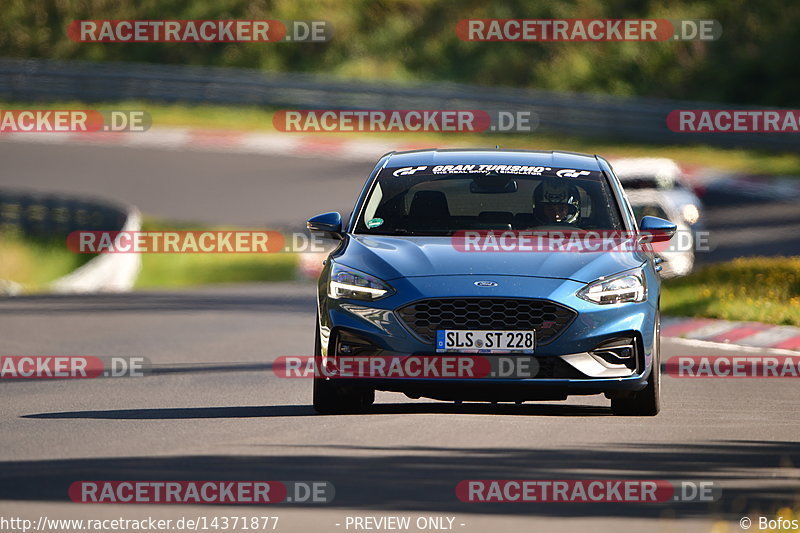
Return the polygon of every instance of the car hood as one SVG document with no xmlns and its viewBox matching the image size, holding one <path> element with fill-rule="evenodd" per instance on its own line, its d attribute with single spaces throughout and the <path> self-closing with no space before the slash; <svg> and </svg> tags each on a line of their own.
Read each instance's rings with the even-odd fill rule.
<svg viewBox="0 0 800 533">
<path fill-rule="evenodd" d="M 454 246 L 450 237 L 399 237 L 348 235 L 348 241 L 342 252 L 333 256 L 336 262 L 371 274 L 387 281 L 403 277 L 463 275 L 501 275 L 567 279 L 587 283 L 601 277 L 610 275 L 639 266 L 645 261 L 644 255 L 638 252 L 461 252 Z"/>
</svg>

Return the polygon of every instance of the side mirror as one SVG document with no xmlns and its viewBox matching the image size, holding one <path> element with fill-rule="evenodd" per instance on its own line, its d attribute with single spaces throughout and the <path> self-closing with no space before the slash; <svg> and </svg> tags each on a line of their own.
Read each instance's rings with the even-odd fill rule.
<svg viewBox="0 0 800 533">
<path fill-rule="evenodd" d="M 673 236 L 677 230 L 676 224 L 662 218 L 650 216 L 644 216 L 641 220 L 639 226 L 640 234 L 652 243 L 663 242 L 669 241 Z"/>
<path fill-rule="evenodd" d="M 325 236 L 336 238 L 342 238 L 342 218 L 339 212 L 328 212 L 330 213 L 321 214 L 313 217 L 307 221 L 307 229 L 312 232 L 321 233 Z"/>
</svg>

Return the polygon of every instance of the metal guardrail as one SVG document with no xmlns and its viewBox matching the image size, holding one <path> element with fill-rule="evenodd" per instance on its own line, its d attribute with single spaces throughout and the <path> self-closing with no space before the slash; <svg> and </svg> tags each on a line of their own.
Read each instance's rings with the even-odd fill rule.
<svg viewBox="0 0 800 533">
<path fill-rule="evenodd" d="M 6 190 L 0 189 L 0 235 L 16 235 L 44 239 L 61 238 L 65 239 L 70 232 L 82 230 L 120 230 L 128 218 L 128 209 L 102 201 L 88 200 L 56 194 Z"/>
<path fill-rule="evenodd" d="M 536 133 L 555 134 L 670 144 L 701 143 L 722 146 L 787 150 L 800 146 L 800 134 L 712 133 L 675 133 L 666 128 L 666 118 L 669 112 L 679 109 L 757 108 L 690 101 L 621 97 L 443 83 L 423 83 L 408 85 L 391 85 L 358 81 L 345 81 L 318 75 L 274 73 L 245 69 L 129 63 L 101 63 L 43 60 L 0 59 L 0 98 L 10 101 L 35 101 L 78 100 L 86 102 L 108 102 L 131 100 L 268 106 L 277 108 L 340 109 L 480 109 L 491 113 L 499 111 L 531 111 L 538 117 L 538 129 L 530 134 L 534 145 Z"/>
<path fill-rule="evenodd" d="M 74 231 L 137 231 L 141 229 L 141 216 L 135 208 L 101 200 L 85 199 L 61 195 L 26 192 L 0 189 L 0 240 L 12 236 L 53 241 L 63 240 L 65 247 L 67 235 Z M 122 292 L 131 290 L 137 278 L 141 265 L 140 254 L 100 254 L 70 273 L 50 283 L 50 291 L 65 293 L 74 292 Z M 12 281 L 0 280 L 0 295 L 18 293 L 23 288 Z"/>
</svg>

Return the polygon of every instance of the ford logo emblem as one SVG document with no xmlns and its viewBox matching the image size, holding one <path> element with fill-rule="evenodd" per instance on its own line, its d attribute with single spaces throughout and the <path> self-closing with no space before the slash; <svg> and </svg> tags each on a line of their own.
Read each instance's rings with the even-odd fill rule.
<svg viewBox="0 0 800 533">
<path fill-rule="evenodd" d="M 474 285 L 480 287 L 494 287 L 498 286 L 498 283 L 491 281 L 486 280 L 488 281 L 478 281 L 474 282 Z"/>
</svg>

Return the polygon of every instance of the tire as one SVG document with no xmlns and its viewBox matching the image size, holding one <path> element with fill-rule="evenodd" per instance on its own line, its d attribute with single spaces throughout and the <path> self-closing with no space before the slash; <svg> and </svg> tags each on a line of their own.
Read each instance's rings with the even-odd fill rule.
<svg viewBox="0 0 800 533">
<path fill-rule="evenodd" d="M 318 414 L 343 414 L 364 412 L 368 407 L 374 403 L 374 390 L 368 389 L 361 389 L 340 385 L 336 381 L 316 376 L 313 379 L 313 407 Z M 314 359 L 316 368 L 321 368 L 322 359 L 319 326 L 317 322 L 315 337 Z"/>
<path fill-rule="evenodd" d="M 643 390 L 634 393 L 630 396 L 625 398 L 611 399 L 611 410 L 614 415 L 627 416 L 656 416 L 660 411 L 661 373 L 660 340 L 660 312 L 656 319 L 656 327 L 654 343 L 654 350 L 652 366 L 647 385 Z"/>
</svg>

